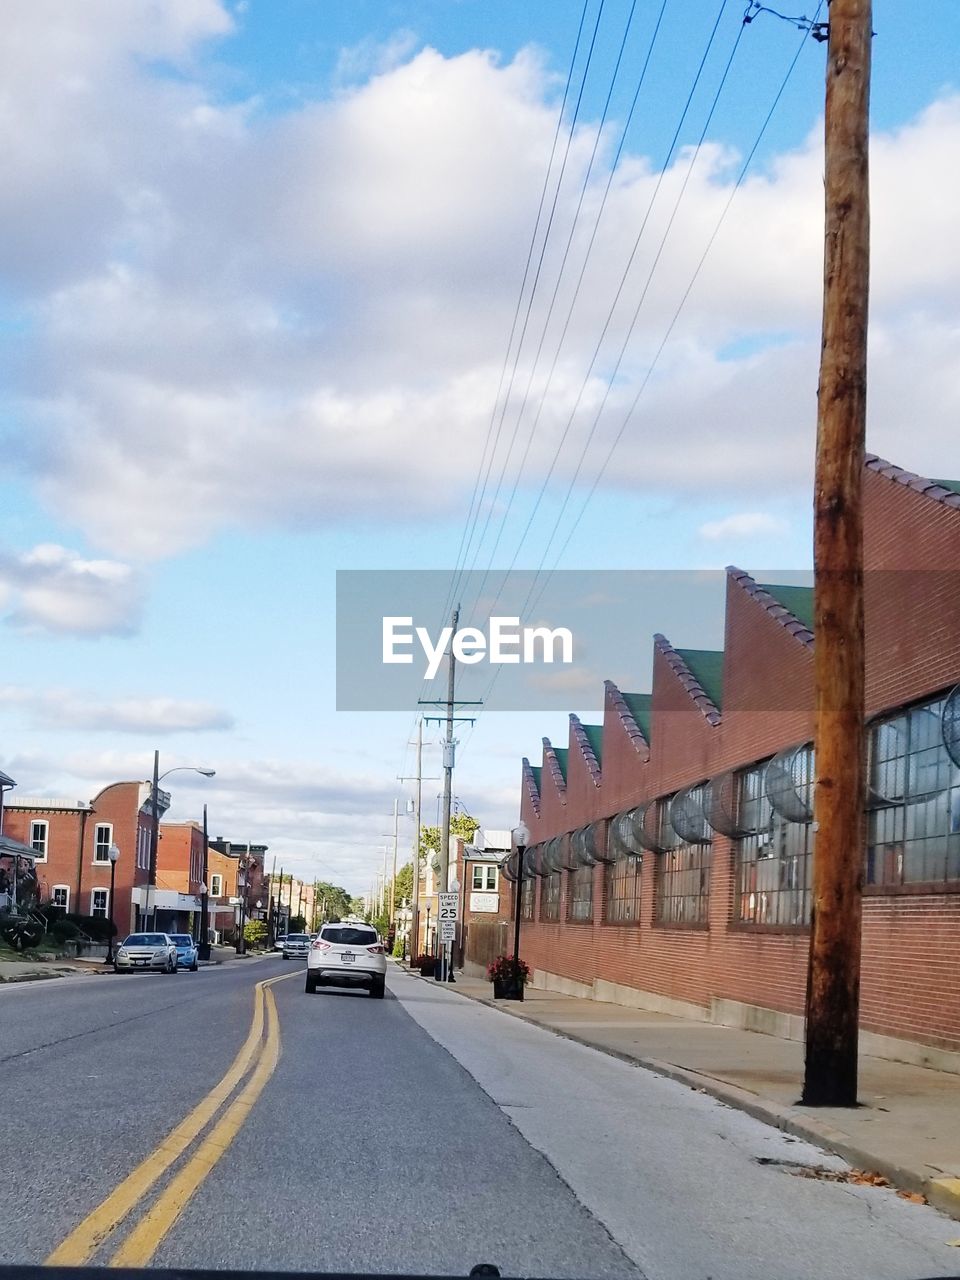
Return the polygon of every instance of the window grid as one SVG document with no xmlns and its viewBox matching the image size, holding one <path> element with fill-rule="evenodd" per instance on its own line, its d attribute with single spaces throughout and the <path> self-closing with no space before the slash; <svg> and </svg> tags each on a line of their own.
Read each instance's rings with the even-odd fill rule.
<svg viewBox="0 0 960 1280">
<path fill-rule="evenodd" d="M 223 890 L 223 879 L 222 875 L 214 873 L 210 878 L 209 894 L 214 897 L 218 897 L 222 896 Z"/>
<path fill-rule="evenodd" d="M 472 868 L 472 890 L 477 891 L 496 891 L 498 886 L 498 868 L 494 865 L 474 864 Z"/>
<path fill-rule="evenodd" d="M 640 919 L 642 858 L 635 855 L 621 854 L 614 863 L 607 863 L 604 872 L 604 918 L 607 923 L 615 924 L 638 923 Z"/>
<path fill-rule="evenodd" d="M 62 885 L 53 885 L 51 893 L 51 904 L 67 911 L 69 910 L 69 903 L 70 891 L 68 886 Z"/>
<path fill-rule="evenodd" d="M 588 922 L 593 920 L 593 897 L 594 869 L 592 865 L 582 865 L 568 873 L 568 920 L 579 922 Z"/>
<path fill-rule="evenodd" d="M 940 725 L 944 704 L 943 698 L 911 708 L 874 726 L 871 732 L 870 789 L 879 805 L 868 814 L 866 884 L 893 888 L 913 884 L 933 884 L 960 880 L 960 771 L 954 766 L 943 745 Z"/>
<path fill-rule="evenodd" d="M 47 856 L 49 823 L 45 820 L 34 820 L 31 824 L 31 846 L 36 856 L 36 861 L 47 861 Z"/>
<path fill-rule="evenodd" d="M 559 921 L 561 896 L 562 877 L 560 872 L 554 872 L 542 878 L 540 898 L 540 910 L 539 917 L 541 921 Z"/>
<path fill-rule="evenodd" d="M 104 864 L 109 864 L 109 849 L 112 843 L 113 829 L 111 824 L 97 824 L 95 828 L 94 855 L 94 862 Z"/>
<path fill-rule="evenodd" d="M 536 894 L 536 882 L 534 878 L 530 878 L 521 882 L 521 919 L 526 920 L 533 920 Z"/>
<path fill-rule="evenodd" d="M 108 914 L 109 898 L 109 890 L 102 888 L 91 890 L 91 915 L 100 918 L 107 918 Z"/>
<path fill-rule="evenodd" d="M 740 796 L 739 815 L 744 827 L 753 827 L 755 832 L 736 840 L 737 918 L 743 924 L 771 926 L 804 926 L 810 923 L 812 861 L 814 837 L 811 824 L 789 822 L 774 811 L 765 793 L 763 764 L 744 771 L 739 775 Z M 798 762 L 801 778 L 812 780 L 812 749 L 806 749 Z"/>
<path fill-rule="evenodd" d="M 706 923 L 708 915 L 711 857 L 711 844 L 683 844 L 659 856 L 659 872 L 657 890 L 657 920 L 662 923 L 689 924 Z"/>
</svg>

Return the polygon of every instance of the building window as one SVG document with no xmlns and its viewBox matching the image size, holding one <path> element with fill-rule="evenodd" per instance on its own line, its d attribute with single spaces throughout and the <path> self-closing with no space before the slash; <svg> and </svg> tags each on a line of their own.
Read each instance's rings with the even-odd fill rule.
<svg viewBox="0 0 960 1280">
<path fill-rule="evenodd" d="M 215 897 L 220 897 L 223 893 L 223 878 L 221 874 L 212 874 L 210 877 L 210 882 L 209 895 Z"/>
<path fill-rule="evenodd" d="M 113 840 L 113 828 L 111 824 L 97 824 L 95 828 L 94 853 L 94 863 L 109 864 L 109 850 Z"/>
<path fill-rule="evenodd" d="M 606 864 L 604 871 L 604 919 L 606 923 L 617 924 L 638 923 L 640 918 L 642 858 L 637 855 L 622 853 L 615 862 Z"/>
<path fill-rule="evenodd" d="M 554 872 L 542 878 L 540 897 L 540 908 L 539 917 L 541 921 L 560 921 L 560 907 L 562 878 L 560 872 Z"/>
<path fill-rule="evenodd" d="M 68 886 L 62 885 L 53 885 L 51 893 L 51 905 L 61 908 L 65 911 L 69 911 L 69 906 L 70 890 Z"/>
<path fill-rule="evenodd" d="M 107 918 L 108 914 L 108 906 L 109 892 L 105 887 L 91 890 L 91 916 L 101 918 Z"/>
<path fill-rule="evenodd" d="M 751 833 L 736 840 L 737 918 L 746 924 L 792 926 L 810 924 L 811 877 L 814 836 L 811 824 L 789 821 L 773 810 L 765 790 L 765 764 L 742 772 L 739 776 L 738 820 L 741 828 Z M 812 788 L 812 751 L 807 747 L 798 761 L 805 796 Z"/>
<path fill-rule="evenodd" d="M 521 918 L 525 920 L 533 920 L 536 894 L 536 879 L 531 877 L 522 881 L 521 902 Z"/>
<path fill-rule="evenodd" d="M 149 833 L 146 827 L 142 826 L 138 826 L 137 835 L 137 866 L 141 869 L 149 869 Z"/>
<path fill-rule="evenodd" d="M 711 844 L 683 844 L 659 856 L 659 873 L 657 889 L 656 912 L 658 921 L 665 923 L 691 924 L 706 923 L 708 916 L 711 856 Z"/>
<path fill-rule="evenodd" d="M 944 698 L 912 708 L 871 728 L 866 884 L 882 886 L 941 883 L 960 879 L 960 771 L 951 761 L 943 744 L 941 724 Z"/>
<path fill-rule="evenodd" d="M 591 922 L 593 918 L 593 893 L 594 869 L 592 865 L 582 865 L 568 873 L 568 919 L 572 921 Z"/>
<path fill-rule="evenodd" d="M 46 861 L 48 850 L 48 829 L 49 825 L 46 820 L 36 820 L 31 823 L 31 834 L 30 843 L 38 861 Z"/>
<path fill-rule="evenodd" d="M 496 865 L 474 864 L 472 868 L 472 890 L 477 891 L 496 891 L 498 887 L 498 869 Z"/>
</svg>

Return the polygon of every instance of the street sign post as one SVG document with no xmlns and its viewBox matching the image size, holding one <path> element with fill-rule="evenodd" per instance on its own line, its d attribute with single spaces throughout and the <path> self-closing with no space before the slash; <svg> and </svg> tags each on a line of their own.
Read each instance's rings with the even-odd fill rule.
<svg viewBox="0 0 960 1280">
<path fill-rule="evenodd" d="M 453 920 L 441 920 L 440 929 L 440 939 L 442 943 L 450 943 L 456 940 L 456 922 Z"/>
</svg>

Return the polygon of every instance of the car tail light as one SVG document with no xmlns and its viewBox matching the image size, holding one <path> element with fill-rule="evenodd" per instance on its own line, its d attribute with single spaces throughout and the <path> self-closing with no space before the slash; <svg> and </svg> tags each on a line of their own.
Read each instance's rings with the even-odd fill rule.
<svg viewBox="0 0 960 1280">
<path fill-rule="evenodd" d="M 312 949 L 325 952 L 330 950 L 331 944 L 316 939 L 312 944 Z"/>
<path fill-rule="evenodd" d="M 377 944 L 366 947 L 367 951 L 372 954 L 384 954 L 384 948 L 381 944 Z"/>
</svg>

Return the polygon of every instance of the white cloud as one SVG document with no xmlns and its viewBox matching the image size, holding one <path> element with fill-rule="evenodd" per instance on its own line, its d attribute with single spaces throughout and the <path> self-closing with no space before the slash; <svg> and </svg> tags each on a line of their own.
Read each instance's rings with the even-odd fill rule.
<svg viewBox="0 0 960 1280">
<path fill-rule="evenodd" d="M 129 634 L 138 628 L 142 605 L 142 589 L 139 576 L 129 565 L 107 559 L 87 559 L 57 544 L 40 544 L 28 551 L 15 555 L 0 553 L 0 610 L 8 624 L 23 630 L 91 636 L 114 634 Z"/>
<path fill-rule="evenodd" d="M 14 685 L 0 686 L 0 706 L 24 714 L 33 728 L 140 734 L 166 734 L 231 729 L 234 719 L 228 712 L 205 703 L 162 697 L 125 697 L 101 698 L 65 689 L 36 690 Z"/>
<path fill-rule="evenodd" d="M 789 528 L 785 521 L 768 513 L 758 512 L 742 512 L 732 514 L 720 519 L 703 523 L 698 530 L 701 537 L 711 541 L 752 538 L 767 535 L 780 535 Z"/>
<path fill-rule="evenodd" d="M 479 460 L 555 121 L 554 84 L 529 51 L 504 64 L 483 51 L 447 58 L 400 33 L 389 46 L 346 51 L 343 72 L 373 77 L 278 116 L 263 115 L 256 102 L 223 105 L 210 89 L 201 55 L 211 39 L 229 37 L 233 19 L 216 0 L 129 1 L 120 19 L 109 0 L 78 7 L 14 0 L 0 57 L 2 108 L 23 127 L 3 134 L 0 272 L 32 321 L 11 393 L 24 430 L 5 447 L 9 463 L 32 475 L 47 503 L 116 556 L 168 555 L 235 523 L 304 529 L 348 520 L 421 520 L 430 513 L 410 496 L 430 491 L 432 512 L 462 510 Z M 746 180 L 605 482 L 631 490 L 747 494 L 764 485 L 798 489 L 809 484 L 814 434 L 822 244 L 822 157 L 818 129 L 805 143 Z M 950 372 L 960 362 L 960 243 L 955 234 L 960 171 L 942 160 L 960 149 L 960 97 L 945 97 L 907 126 L 874 138 L 871 181 L 874 195 L 870 447 L 919 470 L 941 473 L 960 394 Z M 659 174 L 646 157 L 625 156 L 529 458 L 528 475 L 542 475 L 578 394 L 588 359 Z M 628 356 L 584 471 L 587 484 L 619 424 L 731 190 L 739 161 L 723 145 L 705 145 L 645 301 Z M 667 173 L 601 365 L 606 372 L 687 169 L 683 154 Z M 594 138 L 585 124 L 574 140 L 556 220 L 561 246 Z M 603 389 L 599 376 L 589 385 L 555 479 L 569 478 Z M 606 177 L 595 173 L 583 205 L 588 228 Z M 532 379 L 533 404 L 545 390 L 542 368 Z M 549 288 L 557 260 L 552 250 L 543 267 Z M 571 259 L 578 265 L 586 243 L 578 232 Z M 155 68 L 173 60 L 178 76 Z"/>
</svg>

